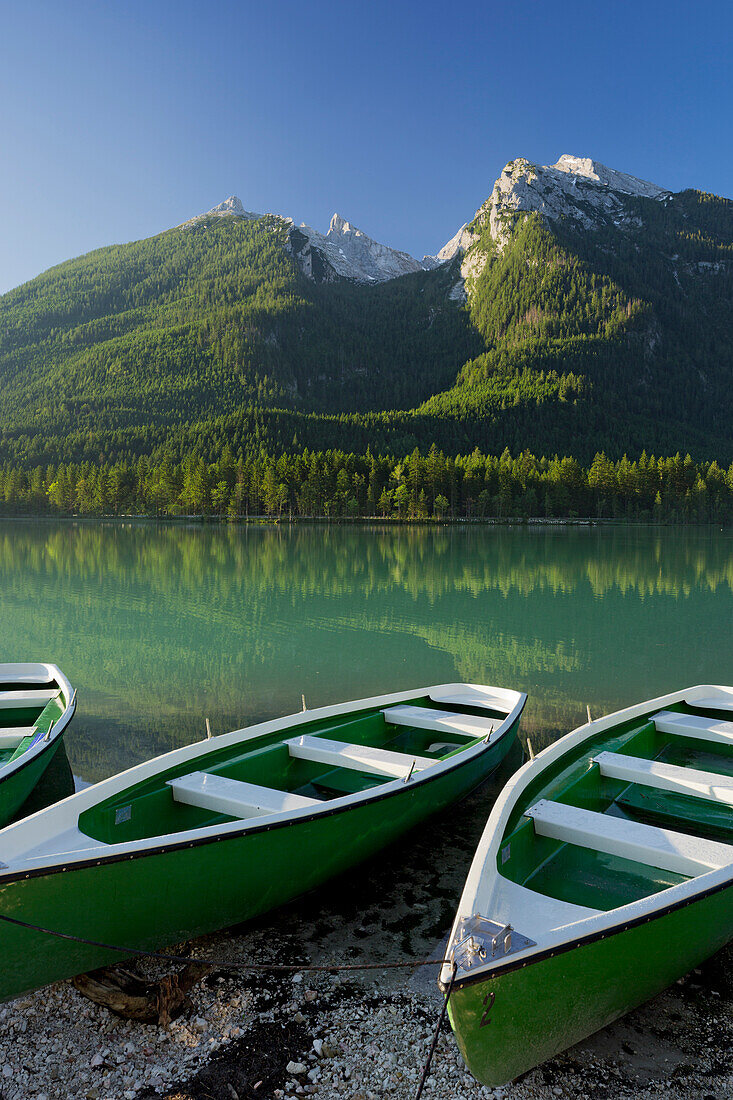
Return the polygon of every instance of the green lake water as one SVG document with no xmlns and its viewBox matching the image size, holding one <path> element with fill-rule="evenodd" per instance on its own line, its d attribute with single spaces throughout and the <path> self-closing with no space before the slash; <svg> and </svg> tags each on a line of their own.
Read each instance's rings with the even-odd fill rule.
<svg viewBox="0 0 733 1100">
<path fill-rule="evenodd" d="M 336 527 L 254 528 L 8 521 L 0 523 L 0 661 L 51 660 L 60 665 L 78 690 L 78 711 L 66 737 L 68 757 L 77 776 L 91 782 L 153 755 L 204 736 L 207 716 L 215 733 L 299 710 L 303 692 L 309 707 L 439 682 L 469 681 L 521 689 L 530 694 L 524 727 L 537 748 L 584 721 L 586 704 L 594 715 L 689 684 L 733 682 L 733 531 L 716 528 Z"/>
</svg>

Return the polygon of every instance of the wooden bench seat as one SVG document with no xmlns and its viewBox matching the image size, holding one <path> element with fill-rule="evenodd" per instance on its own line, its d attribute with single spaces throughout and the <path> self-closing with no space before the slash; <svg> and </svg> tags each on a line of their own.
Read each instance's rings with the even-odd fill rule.
<svg viewBox="0 0 733 1100">
<path fill-rule="evenodd" d="M 594 757 L 602 775 L 654 788 L 733 805 L 733 777 L 711 772 L 667 764 L 659 761 L 642 759 L 604 751 Z"/>
<path fill-rule="evenodd" d="M 413 770 L 418 771 L 439 763 L 437 759 L 381 749 L 374 747 L 330 740 L 315 736 L 304 735 L 286 742 L 291 757 L 392 778 L 404 778 Z"/>
<path fill-rule="evenodd" d="M 237 818 L 248 818 L 324 805 L 320 800 L 199 771 L 166 782 L 172 791 L 175 801 Z"/>
<path fill-rule="evenodd" d="M 38 707 L 43 707 L 60 694 L 60 688 L 55 688 L 0 691 L 0 709 L 14 709 Z"/>
<path fill-rule="evenodd" d="M 651 718 L 657 730 L 661 733 L 687 737 L 722 745 L 733 745 L 733 722 L 667 711 L 662 711 Z"/>
<path fill-rule="evenodd" d="M 733 846 L 547 800 L 541 800 L 524 814 L 533 820 L 536 833 L 541 836 L 631 860 L 650 866 L 691 877 L 716 869 L 733 864 Z"/>
<path fill-rule="evenodd" d="M 502 724 L 500 720 L 466 714 L 458 714 L 453 712 L 407 705 L 401 705 L 382 710 L 385 721 L 391 724 L 455 735 L 472 739 L 487 737 Z"/>
</svg>

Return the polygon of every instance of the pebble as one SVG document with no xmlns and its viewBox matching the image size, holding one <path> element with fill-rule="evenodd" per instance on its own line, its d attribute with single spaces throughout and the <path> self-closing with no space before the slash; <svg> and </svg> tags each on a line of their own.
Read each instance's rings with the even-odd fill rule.
<svg viewBox="0 0 733 1100">
<path fill-rule="evenodd" d="M 245 975 L 209 986 L 203 982 L 191 992 L 195 1010 L 190 1019 L 175 1020 L 168 1031 L 110 1017 L 106 1010 L 83 1000 L 69 983 L 59 984 L 0 1009 L 0 1094 L 4 1100 L 133 1100 L 141 1094 L 188 1094 L 194 1090 L 188 1085 L 217 1050 L 226 1057 L 227 1045 L 246 1035 L 251 1025 L 279 1028 L 297 1024 L 302 1049 L 292 1046 L 283 1057 L 279 1087 L 255 1091 L 266 1100 L 412 1100 L 426 1060 L 440 1005 L 423 989 L 404 988 L 397 977 L 391 986 L 353 976 L 308 975 L 308 989 L 300 973 L 260 988 Z M 601 1094 L 620 1100 L 705 1100 L 710 1097 L 733 1098 L 733 999 L 727 990 L 721 996 L 689 999 L 689 983 L 678 986 L 633 1018 L 634 1050 L 619 1058 L 620 1044 L 604 1049 L 584 1044 L 507 1088 L 491 1089 L 480 1085 L 468 1073 L 447 1024 L 439 1035 L 423 1100 L 593 1100 Z M 674 1073 L 679 1061 L 660 1066 L 653 1076 L 639 1076 L 635 1066 L 646 1060 L 649 1035 L 657 1030 L 661 1049 L 684 1051 L 685 1074 Z M 206 953 L 220 956 L 235 947 L 243 958 L 258 957 L 251 938 L 223 934 L 205 945 Z M 144 964 L 148 977 L 159 973 L 151 960 Z"/>
<path fill-rule="evenodd" d="M 191 1020 L 175 1020 L 168 1031 L 112 1017 L 106 1010 L 83 999 L 69 983 L 59 983 L 0 1008 L 0 1093 L 4 1100 L 62 1100 L 73 1097 L 88 1100 L 131 1100 L 147 1089 L 163 1090 L 181 1080 L 193 1077 L 217 1049 L 236 1039 L 252 1019 L 253 995 L 244 987 L 230 1003 L 221 986 L 214 991 L 201 984 L 192 991 L 197 1012 Z M 143 966 L 148 977 L 164 973 L 149 959 Z M 203 1033 L 207 1032 L 215 1042 L 209 1044 Z"/>
</svg>

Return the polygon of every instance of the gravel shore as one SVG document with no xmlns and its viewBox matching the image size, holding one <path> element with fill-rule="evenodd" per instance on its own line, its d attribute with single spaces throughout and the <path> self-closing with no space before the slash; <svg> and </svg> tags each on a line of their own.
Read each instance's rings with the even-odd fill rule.
<svg viewBox="0 0 733 1100">
<path fill-rule="evenodd" d="M 334 973 L 256 974 L 219 967 L 192 990 L 193 1014 L 174 1021 L 168 1029 L 118 1019 L 64 982 L 0 1007 L 0 1100 L 155 1100 L 283 1100 L 312 1096 L 324 1100 L 413 1100 L 441 1006 L 434 968 Z M 314 894 L 246 926 L 178 946 L 177 953 L 220 960 L 307 964 L 353 963 L 438 957 L 493 793 L 485 788 L 448 818 L 437 819 L 377 859 Z M 677 1100 L 733 1100 L 733 949 L 727 949 L 642 1008 L 502 1090 L 484 1089 L 467 1074 L 447 1022 L 440 1037 L 424 1094 L 425 1100 L 557 1100 L 615 1100 L 617 1096 Z M 165 973 L 164 964 L 145 961 L 139 968 L 149 978 Z"/>
<path fill-rule="evenodd" d="M 162 1096 L 172 1100 L 283 1100 L 311 1096 L 326 1100 L 412 1099 L 423 1068 L 439 1011 L 439 999 L 426 989 L 398 988 L 388 992 L 370 977 L 299 973 L 289 977 L 245 978 L 239 973 L 212 972 L 193 992 L 195 1010 L 191 1018 L 175 1020 L 168 1030 L 120 1020 L 87 1001 L 66 982 L 0 1008 L 0 1096 L 5 1100 L 55 1100 L 59 1098 L 149 1100 Z M 602 1100 L 622 1097 L 718 1100 L 733 1096 L 733 951 L 727 950 L 645 1006 L 503 1090 L 480 1087 L 466 1071 L 447 1024 L 441 1034 L 423 1096 L 436 1100 L 556 1100 Z M 230 954 L 248 946 L 238 937 L 227 944 Z M 197 946 L 220 953 L 224 944 L 199 941 Z"/>
</svg>

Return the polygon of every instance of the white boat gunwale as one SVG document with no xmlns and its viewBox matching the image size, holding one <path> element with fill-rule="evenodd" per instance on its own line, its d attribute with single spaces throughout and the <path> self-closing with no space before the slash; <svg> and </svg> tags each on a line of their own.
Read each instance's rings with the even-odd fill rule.
<svg viewBox="0 0 733 1100">
<path fill-rule="evenodd" d="M 62 736 L 76 710 L 76 693 L 66 677 L 56 665 L 49 663 L 17 663 L 10 665 L 0 665 L 0 689 L 2 685 L 3 670 L 11 669 L 14 682 L 23 681 L 23 670 L 28 669 L 29 683 L 38 683 L 38 677 L 43 674 L 38 670 L 43 670 L 48 681 L 55 681 L 65 705 L 63 712 L 52 725 L 46 735 L 30 745 L 22 755 L 0 766 L 0 784 L 7 778 L 17 774 L 30 764 Z"/>
<path fill-rule="evenodd" d="M 455 683 L 407 690 L 298 712 L 186 745 L 143 762 L 71 795 L 54 805 L 0 830 L 0 858 L 8 866 L 0 869 L 0 884 L 39 875 L 63 872 L 72 867 L 94 866 L 123 859 L 163 854 L 170 851 L 301 823 L 385 799 L 437 780 L 447 773 L 472 762 L 493 749 L 509 732 L 522 713 L 527 697 L 525 693 L 493 688 L 504 698 L 515 697 L 515 702 L 489 740 L 464 747 L 457 745 L 454 753 L 422 771 L 415 771 L 407 784 L 404 778 L 389 780 L 369 789 L 326 800 L 316 808 L 291 810 L 132 841 L 107 844 L 89 837 L 78 829 L 79 818 L 83 812 L 158 773 L 189 760 L 198 760 L 200 771 L 207 754 L 234 745 L 242 745 L 265 735 L 328 719 L 429 696 L 431 691 L 475 688 L 486 691 L 485 685 Z M 33 829 L 40 818 L 46 832 L 57 817 L 67 824 L 65 829 L 55 829 L 53 839 L 71 835 L 86 842 L 85 847 L 53 851 L 43 845 L 36 855 L 26 846 L 14 855 L 11 841 Z M 466 705 L 483 706 L 477 701 Z"/>
<path fill-rule="evenodd" d="M 448 940 L 447 959 L 453 944 L 460 938 L 459 923 L 477 912 L 490 919 L 503 919 L 506 914 L 494 914 L 480 899 L 481 880 L 509 882 L 498 872 L 498 862 L 508 820 L 525 789 L 551 764 L 569 751 L 608 729 L 634 719 L 646 716 L 651 721 L 657 711 L 671 705 L 680 703 L 709 710 L 733 710 L 733 691 L 726 686 L 697 685 L 633 705 L 582 725 L 548 746 L 527 762 L 509 779 L 495 802 L 473 859 Z M 667 887 L 648 896 L 609 910 L 601 910 L 552 930 L 544 939 L 511 954 L 472 966 L 470 972 L 459 972 L 453 981 L 454 987 L 471 984 L 545 959 L 628 930 L 733 886 L 733 867 L 726 866 L 699 874 L 682 883 Z M 451 982 L 452 964 L 447 962 L 440 971 L 439 984 L 444 993 Z M 529 906 L 538 898 L 550 901 L 529 888 L 512 882 L 511 886 L 523 893 Z M 517 932 L 527 933 L 518 920 Z M 719 694 L 720 706 L 713 705 Z M 490 898 L 491 889 L 482 892 Z"/>
</svg>

